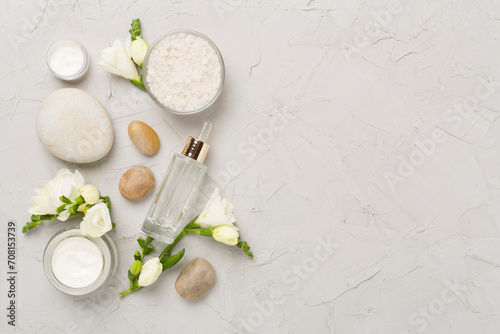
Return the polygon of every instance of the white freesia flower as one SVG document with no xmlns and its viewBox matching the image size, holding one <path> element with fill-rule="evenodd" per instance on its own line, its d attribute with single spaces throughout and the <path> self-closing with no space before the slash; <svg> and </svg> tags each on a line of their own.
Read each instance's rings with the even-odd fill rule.
<svg viewBox="0 0 500 334">
<path fill-rule="evenodd" d="M 158 278 L 162 272 L 163 267 L 160 262 L 158 256 L 147 261 L 143 266 L 139 276 L 138 283 L 139 285 L 144 287 L 153 284 Z"/>
<path fill-rule="evenodd" d="M 126 37 L 125 42 L 125 49 L 129 58 L 132 58 L 131 49 L 131 44 L 132 42 L 131 37 L 130 35 Z"/>
<path fill-rule="evenodd" d="M 60 201 L 56 194 L 51 192 L 51 184 L 46 180 L 43 189 L 36 188 L 34 189 L 36 196 L 32 197 L 31 200 L 32 207 L 27 210 L 31 214 L 39 215 L 52 214 L 57 214 L 56 210 L 59 205 Z"/>
<path fill-rule="evenodd" d="M 69 212 L 67 208 L 66 210 L 62 211 L 57 217 L 57 219 L 61 221 L 65 221 L 69 218 L 71 214 Z"/>
<path fill-rule="evenodd" d="M 137 37 L 134 41 L 131 42 L 131 56 L 134 62 L 138 65 L 142 67 L 142 65 L 144 61 L 145 56 L 149 48 L 149 47 L 148 43 L 144 41 L 141 37 Z"/>
<path fill-rule="evenodd" d="M 229 245 L 233 246 L 237 244 L 238 242 L 239 234 L 234 227 L 221 225 L 213 230 L 213 237 L 216 241 Z"/>
<path fill-rule="evenodd" d="M 79 188 L 78 190 L 81 195 L 86 203 L 92 205 L 97 203 L 100 197 L 100 194 L 98 190 L 95 186 L 88 184 Z"/>
<path fill-rule="evenodd" d="M 93 237 L 99 237 L 112 229 L 112 224 L 110 215 L 106 203 L 99 203 L 89 209 L 88 210 L 80 224 L 80 230 L 83 235 L 87 235 Z"/>
<path fill-rule="evenodd" d="M 29 213 L 37 215 L 53 214 L 57 214 L 57 208 L 63 204 L 59 198 L 64 196 L 73 201 L 76 197 L 80 196 L 78 189 L 84 185 L 84 178 L 77 169 L 73 174 L 67 169 L 60 169 L 55 177 L 51 181 L 46 181 L 43 189 L 35 189 L 36 196 L 31 198 L 32 207 L 28 208 Z"/>
<path fill-rule="evenodd" d="M 212 194 L 204 209 L 197 219 L 196 223 L 200 225 L 203 228 L 214 228 L 221 225 L 230 226 L 236 230 L 238 229 L 232 225 L 236 220 L 233 214 L 233 204 L 225 199 L 221 198 L 219 189 L 217 187 Z"/>
<path fill-rule="evenodd" d="M 102 67 L 107 71 L 114 74 L 121 76 L 130 80 L 140 80 L 136 67 L 134 63 L 128 54 L 126 48 L 121 41 L 117 39 L 114 43 L 112 47 L 105 48 L 101 53 L 102 59 L 97 62 Z"/>
</svg>

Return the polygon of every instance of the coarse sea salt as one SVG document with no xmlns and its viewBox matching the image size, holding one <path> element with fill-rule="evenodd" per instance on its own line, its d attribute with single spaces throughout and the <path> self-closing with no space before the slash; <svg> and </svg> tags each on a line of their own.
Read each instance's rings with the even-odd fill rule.
<svg viewBox="0 0 500 334">
<path fill-rule="evenodd" d="M 186 112 L 198 109 L 210 102 L 218 92 L 221 81 L 221 65 L 217 53 L 206 39 L 187 33 L 178 33 L 164 37 L 151 52 L 147 65 L 147 75 L 146 80 L 150 90 L 156 99 L 169 109 L 176 111 Z"/>
</svg>

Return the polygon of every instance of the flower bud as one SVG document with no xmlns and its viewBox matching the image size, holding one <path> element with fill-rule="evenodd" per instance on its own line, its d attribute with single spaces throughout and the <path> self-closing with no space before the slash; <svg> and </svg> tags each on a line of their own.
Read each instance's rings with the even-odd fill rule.
<svg viewBox="0 0 500 334">
<path fill-rule="evenodd" d="M 142 67 L 143 62 L 146 54 L 149 48 L 149 47 L 148 43 L 143 40 L 139 37 L 137 37 L 131 44 L 131 55 L 134 62 L 138 65 Z"/>
<path fill-rule="evenodd" d="M 86 203 L 91 205 L 96 204 L 99 199 L 100 195 L 99 191 L 98 190 L 95 186 L 88 184 L 79 188 L 78 190 L 81 195 L 84 199 Z"/>
<path fill-rule="evenodd" d="M 142 262 L 139 260 L 138 260 L 134 262 L 130 268 L 130 272 L 135 276 L 139 275 L 142 269 Z"/>
<path fill-rule="evenodd" d="M 229 245 L 233 246 L 237 244 L 238 242 L 239 234 L 233 227 L 229 226 L 222 225 L 217 227 L 213 230 L 213 237 L 216 241 Z"/>
<path fill-rule="evenodd" d="M 158 278 L 162 272 L 163 267 L 160 262 L 158 256 L 147 261 L 142 267 L 138 281 L 139 286 L 144 286 L 142 287 L 148 286 L 154 283 Z"/>
</svg>

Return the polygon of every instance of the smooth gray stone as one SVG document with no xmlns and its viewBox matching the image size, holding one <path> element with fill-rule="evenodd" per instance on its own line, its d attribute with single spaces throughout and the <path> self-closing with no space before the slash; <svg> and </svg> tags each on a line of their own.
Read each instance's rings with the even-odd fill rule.
<svg viewBox="0 0 500 334">
<path fill-rule="evenodd" d="M 112 122 L 102 104 L 94 97 L 82 90 L 74 88 L 63 88 L 53 92 L 44 100 L 37 114 L 36 125 L 36 130 L 40 141 L 49 152 L 58 158 L 68 162 L 77 163 L 91 163 L 103 158 L 110 150 L 113 144 L 114 138 Z"/>
</svg>

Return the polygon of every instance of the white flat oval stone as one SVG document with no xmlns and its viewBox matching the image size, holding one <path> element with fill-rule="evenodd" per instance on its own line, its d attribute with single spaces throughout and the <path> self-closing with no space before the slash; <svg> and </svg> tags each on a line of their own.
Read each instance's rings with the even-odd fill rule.
<svg viewBox="0 0 500 334">
<path fill-rule="evenodd" d="M 94 162 L 104 157 L 110 150 L 113 144 L 114 137 L 112 123 L 105 109 L 97 99 L 82 90 L 74 88 L 64 88 L 52 92 L 43 102 L 37 114 L 36 129 L 40 141 L 49 152 L 58 158 L 73 163 L 87 163 Z"/>
</svg>

